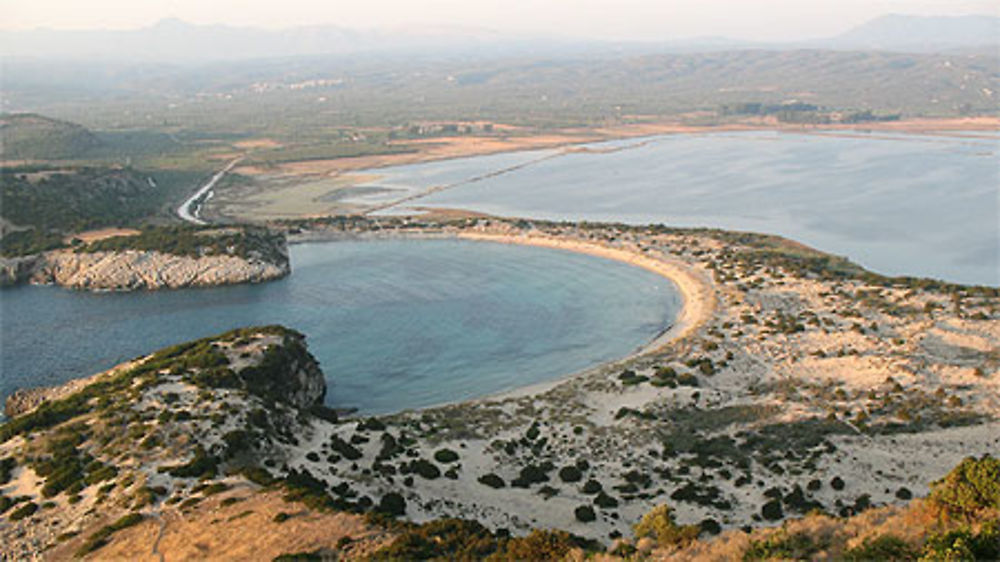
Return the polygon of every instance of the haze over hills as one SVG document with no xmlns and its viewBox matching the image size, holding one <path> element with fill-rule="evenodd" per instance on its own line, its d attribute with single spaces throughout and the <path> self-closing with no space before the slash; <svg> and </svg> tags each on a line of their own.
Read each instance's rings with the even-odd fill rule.
<svg viewBox="0 0 1000 562">
<path fill-rule="evenodd" d="M 326 56 L 207 64 L 195 67 L 159 64 L 60 63 L 7 63 L 2 106 L 6 112 L 35 112 L 99 129 L 153 128 L 216 130 L 294 130 L 299 137 L 329 126 L 396 126 L 418 119 L 481 119 L 552 126 L 575 125 L 634 115 L 674 115 L 696 111 L 717 112 L 722 105 L 750 102 L 777 104 L 796 100 L 832 110 L 896 113 L 912 116 L 995 114 L 998 110 L 996 92 L 1000 91 L 999 64 L 996 56 L 793 50 L 779 52 L 760 50 L 551 59 L 516 57 L 489 60 L 395 59 L 370 56 Z"/>
<path fill-rule="evenodd" d="M 634 52 L 683 52 L 745 48 L 785 49 L 790 48 L 859 49 L 929 52 L 960 48 L 997 47 L 1000 35 L 1000 18 L 986 15 L 974 15 L 953 17 L 898 15 L 882 16 L 838 36 L 793 43 L 758 43 L 721 37 L 674 39 L 666 37 L 661 41 L 601 41 L 579 38 L 511 34 L 486 29 L 456 26 L 424 26 L 376 29 L 355 29 L 333 25 L 320 25 L 273 30 L 223 25 L 195 25 L 176 19 L 166 19 L 148 27 L 131 30 L 56 30 L 0 31 L 0 52 L 9 57 L 131 60 L 185 62 L 353 53 L 481 55 L 516 54 L 545 56 L 603 51 Z"/>
<path fill-rule="evenodd" d="M 833 45 L 843 48 L 853 48 L 899 50 L 922 52 L 935 50 L 965 48 L 986 46 L 992 47 L 995 52 L 1000 48 L 1000 18 L 986 15 L 919 17 L 896 14 L 891 14 L 874 19 L 832 39 Z"/>
</svg>

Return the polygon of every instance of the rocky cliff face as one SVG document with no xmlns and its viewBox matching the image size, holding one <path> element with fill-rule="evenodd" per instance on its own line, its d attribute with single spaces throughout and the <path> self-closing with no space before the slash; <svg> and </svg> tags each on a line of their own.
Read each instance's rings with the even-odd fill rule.
<svg viewBox="0 0 1000 562">
<path fill-rule="evenodd" d="M 77 289 L 104 290 L 131 290 L 211 286 L 265 281 L 289 275 L 290 270 L 287 255 L 275 262 L 262 259 L 220 255 L 197 257 L 181 256 L 149 251 L 136 251 L 77 253 L 70 251 L 58 251 L 45 254 L 31 271 L 30 282 L 45 284 L 50 283 Z"/>
<path fill-rule="evenodd" d="M 38 255 L 12 258 L 0 258 L 0 287 L 26 282 L 41 284 L 55 284 L 75 289 L 98 290 L 146 290 L 261 282 L 283 277 L 290 273 L 287 246 L 284 236 L 254 236 L 254 250 L 241 253 L 207 253 L 200 255 L 178 254 L 146 249 L 118 249 L 111 251 L 91 251 L 57 250 Z"/>
<path fill-rule="evenodd" d="M 249 355 L 251 363 L 240 369 L 238 363 L 239 357 L 233 356 L 230 363 L 240 380 L 240 385 L 249 393 L 267 400 L 279 401 L 301 409 L 307 409 L 322 404 L 326 393 L 326 381 L 315 358 L 308 352 L 303 336 L 296 332 L 289 330 L 279 335 L 272 335 L 267 339 L 261 339 L 256 350 L 244 350 L 239 353 Z"/>
</svg>

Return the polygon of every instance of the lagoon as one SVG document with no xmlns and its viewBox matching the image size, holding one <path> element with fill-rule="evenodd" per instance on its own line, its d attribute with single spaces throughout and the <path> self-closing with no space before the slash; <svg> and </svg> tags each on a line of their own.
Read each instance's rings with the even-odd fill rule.
<svg viewBox="0 0 1000 562">
<path fill-rule="evenodd" d="M 359 197 L 355 202 L 382 205 L 435 188 L 447 188 L 381 211 L 392 214 L 411 214 L 417 207 L 466 209 L 503 216 L 558 220 L 666 224 L 674 226 L 720 228 L 778 234 L 852 260 L 881 274 L 929 277 L 962 283 L 1000 286 L 1000 136 L 984 132 L 916 134 L 815 131 L 811 134 L 765 131 L 668 135 L 590 144 L 561 151 L 533 151 L 466 158 L 364 171 L 382 176 L 368 185 L 395 189 L 372 198 Z"/>
</svg>

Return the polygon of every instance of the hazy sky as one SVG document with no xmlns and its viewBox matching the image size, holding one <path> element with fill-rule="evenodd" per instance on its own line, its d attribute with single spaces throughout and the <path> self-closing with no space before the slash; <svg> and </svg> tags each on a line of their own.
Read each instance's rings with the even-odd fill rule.
<svg viewBox="0 0 1000 562">
<path fill-rule="evenodd" d="M 359 28 L 390 27 L 432 24 L 483 27 L 501 31 L 617 39 L 654 39 L 714 35 L 746 39 L 776 40 L 810 38 L 836 34 L 880 14 L 899 13 L 927 15 L 1000 14 L 1000 0 L 264 0 L 0 0 L 0 29 L 28 29 L 38 27 L 70 29 L 142 27 L 169 16 L 200 24 L 221 23 L 272 28 L 314 24 L 332 24 Z"/>
</svg>

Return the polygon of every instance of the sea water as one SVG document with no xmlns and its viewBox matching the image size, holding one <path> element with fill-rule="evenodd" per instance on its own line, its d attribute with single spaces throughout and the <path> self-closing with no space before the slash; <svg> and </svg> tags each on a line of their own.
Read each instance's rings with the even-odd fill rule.
<svg viewBox="0 0 1000 562">
<path fill-rule="evenodd" d="M 0 290 L 0 399 L 19 387 L 59 384 L 71 378 L 89 375 L 159 348 L 243 326 L 279 323 L 302 332 L 328 378 L 328 405 L 356 409 L 363 413 L 385 413 L 484 396 L 543 381 L 547 381 L 632 352 L 671 325 L 681 304 L 675 286 L 659 275 L 617 262 L 558 250 L 458 240 L 393 240 L 366 242 L 330 242 L 295 245 L 291 250 L 293 274 L 284 279 L 257 285 L 125 293 L 87 293 L 54 287 L 28 286 Z"/>
</svg>

